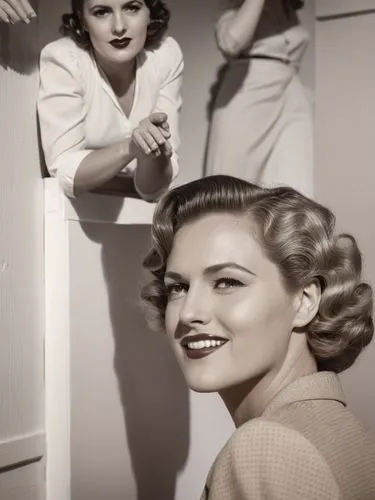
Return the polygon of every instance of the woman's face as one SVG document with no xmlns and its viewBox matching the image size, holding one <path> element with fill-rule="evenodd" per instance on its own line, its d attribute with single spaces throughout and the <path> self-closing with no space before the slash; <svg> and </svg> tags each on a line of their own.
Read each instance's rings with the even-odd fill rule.
<svg viewBox="0 0 375 500">
<path fill-rule="evenodd" d="M 93 49 L 101 61 L 105 63 L 125 63 L 133 60 L 144 47 L 147 35 L 147 30 L 150 19 L 150 12 L 144 0 L 85 0 L 83 11 L 83 26 L 88 31 Z"/>
<path fill-rule="evenodd" d="M 215 214 L 206 216 L 185 225 L 176 233 L 172 250 L 167 262 L 165 281 L 168 291 L 168 301 L 165 326 L 168 337 L 189 386 L 200 393 L 218 391 L 256 380 L 277 373 L 285 360 L 297 310 L 297 299 L 286 292 L 277 267 L 264 254 L 261 248 L 252 235 L 252 223 L 246 218 L 229 214 Z"/>
</svg>

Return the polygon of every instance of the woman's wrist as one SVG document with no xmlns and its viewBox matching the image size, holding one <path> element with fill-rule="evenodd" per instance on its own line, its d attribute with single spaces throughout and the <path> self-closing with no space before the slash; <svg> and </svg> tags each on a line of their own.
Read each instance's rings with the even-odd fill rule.
<svg viewBox="0 0 375 500">
<path fill-rule="evenodd" d="M 145 199 L 149 201 L 155 201 L 159 196 L 161 194 L 168 189 L 173 177 L 173 170 L 171 160 L 169 156 L 162 155 L 155 157 L 145 157 L 138 161 L 138 164 L 135 173 L 134 184 L 139 194 Z"/>
<path fill-rule="evenodd" d="M 83 159 L 79 166 L 74 179 L 74 195 L 76 196 L 83 192 L 99 188 L 119 174 L 134 158 L 129 148 L 130 140 L 125 139 L 117 143 L 93 151 Z"/>
<path fill-rule="evenodd" d="M 120 145 L 121 155 L 124 159 L 124 163 L 126 164 L 130 162 L 136 158 L 135 152 L 133 148 L 132 147 L 132 139 L 130 138 L 126 138 L 121 141 Z"/>
</svg>

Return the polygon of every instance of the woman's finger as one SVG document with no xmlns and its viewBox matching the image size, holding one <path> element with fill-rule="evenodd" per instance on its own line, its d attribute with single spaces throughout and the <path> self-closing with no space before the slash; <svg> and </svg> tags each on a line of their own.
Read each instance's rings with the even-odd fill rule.
<svg viewBox="0 0 375 500">
<path fill-rule="evenodd" d="M 168 132 L 170 128 L 169 125 L 168 121 L 167 120 L 165 121 L 161 124 L 161 126 L 164 130 L 168 130 Z"/>
<path fill-rule="evenodd" d="M 133 133 L 133 140 L 137 146 L 144 154 L 148 155 L 152 153 L 152 151 L 148 143 L 145 139 L 144 136 L 144 132 L 139 130 L 135 130 Z"/>
<path fill-rule="evenodd" d="M 12 23 L 16 23 L 22 21 L 29 23 L 30 21 L 28 18 L 26 13 L 20 5 L 18 1 L 0 0 L 0 7 L 5 13 L 9 18 Z"/>
<path fill-rule="evenodd" d="M 8 24 L 10 23 L 10 19 L 8 15 L 4 12 L 4 11 L 0 6 L 0 20 Z"/>
<path fill-rule="evenodd" d="M 151 113 L 151 114 L 149 117 L 150 122 L 157 126 L 161 126 L 168 118 L 168 116 L 166 113 L 160 112 L 153 112 L 155 113 Z"/>
<path fill-rule="evenodd" d="M 152 152 L 156 152 L 159 148 L 160 147 L 157 141 L 152 133 L 148 130 L 142 130 L 141 132 L 143 140 L 146 142 L 149 148 Z M 164 137 L 163 139 L 163 144 L 164 142 Z"/>
<path fill-rule="evenodd" d="M 147 127 L 147 132 L 152 135 L 153 139 L 160 145 L 164 144 L 165 140 L 168 138 L 160 127 L 149 123 Z"/>
<path fill-rule="evenodd" d="M 35 11 L 31 5 L 28 0 L 20 0 L 20 1 L 28 18 L 38 17 Z"/>
<path fill-rule="evenodd" d="M 173 153 L 173 149 L 169 141 L 166 141 L 164 145 L 162 147 L 161 145 L 162 154 L 170 158 L 171 157 Z"/>
<path fill-rule="evenodd" d="M 161 127 L 159 127 L 160 132 L 163 136 L 165 139 L 169 139 L 171 137 L 171 133 L 170 133 L 169 129 L 167 130 Z"/>
</svg>

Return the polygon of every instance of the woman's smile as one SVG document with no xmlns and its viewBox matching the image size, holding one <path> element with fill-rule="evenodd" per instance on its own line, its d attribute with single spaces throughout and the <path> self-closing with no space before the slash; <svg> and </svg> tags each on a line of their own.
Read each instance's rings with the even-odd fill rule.
<svg viewBox="0 0 375 500">
<path fill-rule="evenodd" d="M 225 338 L 219 337 L 214 335 L 201 333 L 202 334 L 197 334 L 189 335 L 185 336 L 181 341 L 181 345 L 183 349 L 186 356 L 191 359 L 200 359 L 209 355 L 215 352 L 229 341 Z"/>
</svg>

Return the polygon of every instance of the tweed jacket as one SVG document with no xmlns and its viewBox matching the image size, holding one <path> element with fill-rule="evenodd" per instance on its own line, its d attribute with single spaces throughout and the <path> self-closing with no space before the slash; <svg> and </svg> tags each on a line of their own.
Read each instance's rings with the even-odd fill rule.
<svg viewBox="0 0 375 500">
<path fill-rule="evenodd" d="M 320 372 L 315 374 L 302 377 L 283 389 L 274 399 L 259 418 L 255 418 L 245 423 L 237 429 L 219 454 L 209 473 L 201 500 L 375 500 L 375 439 L 346 407 L 343 391 L 338 376 L 330 372 Z"/>
</svg>

